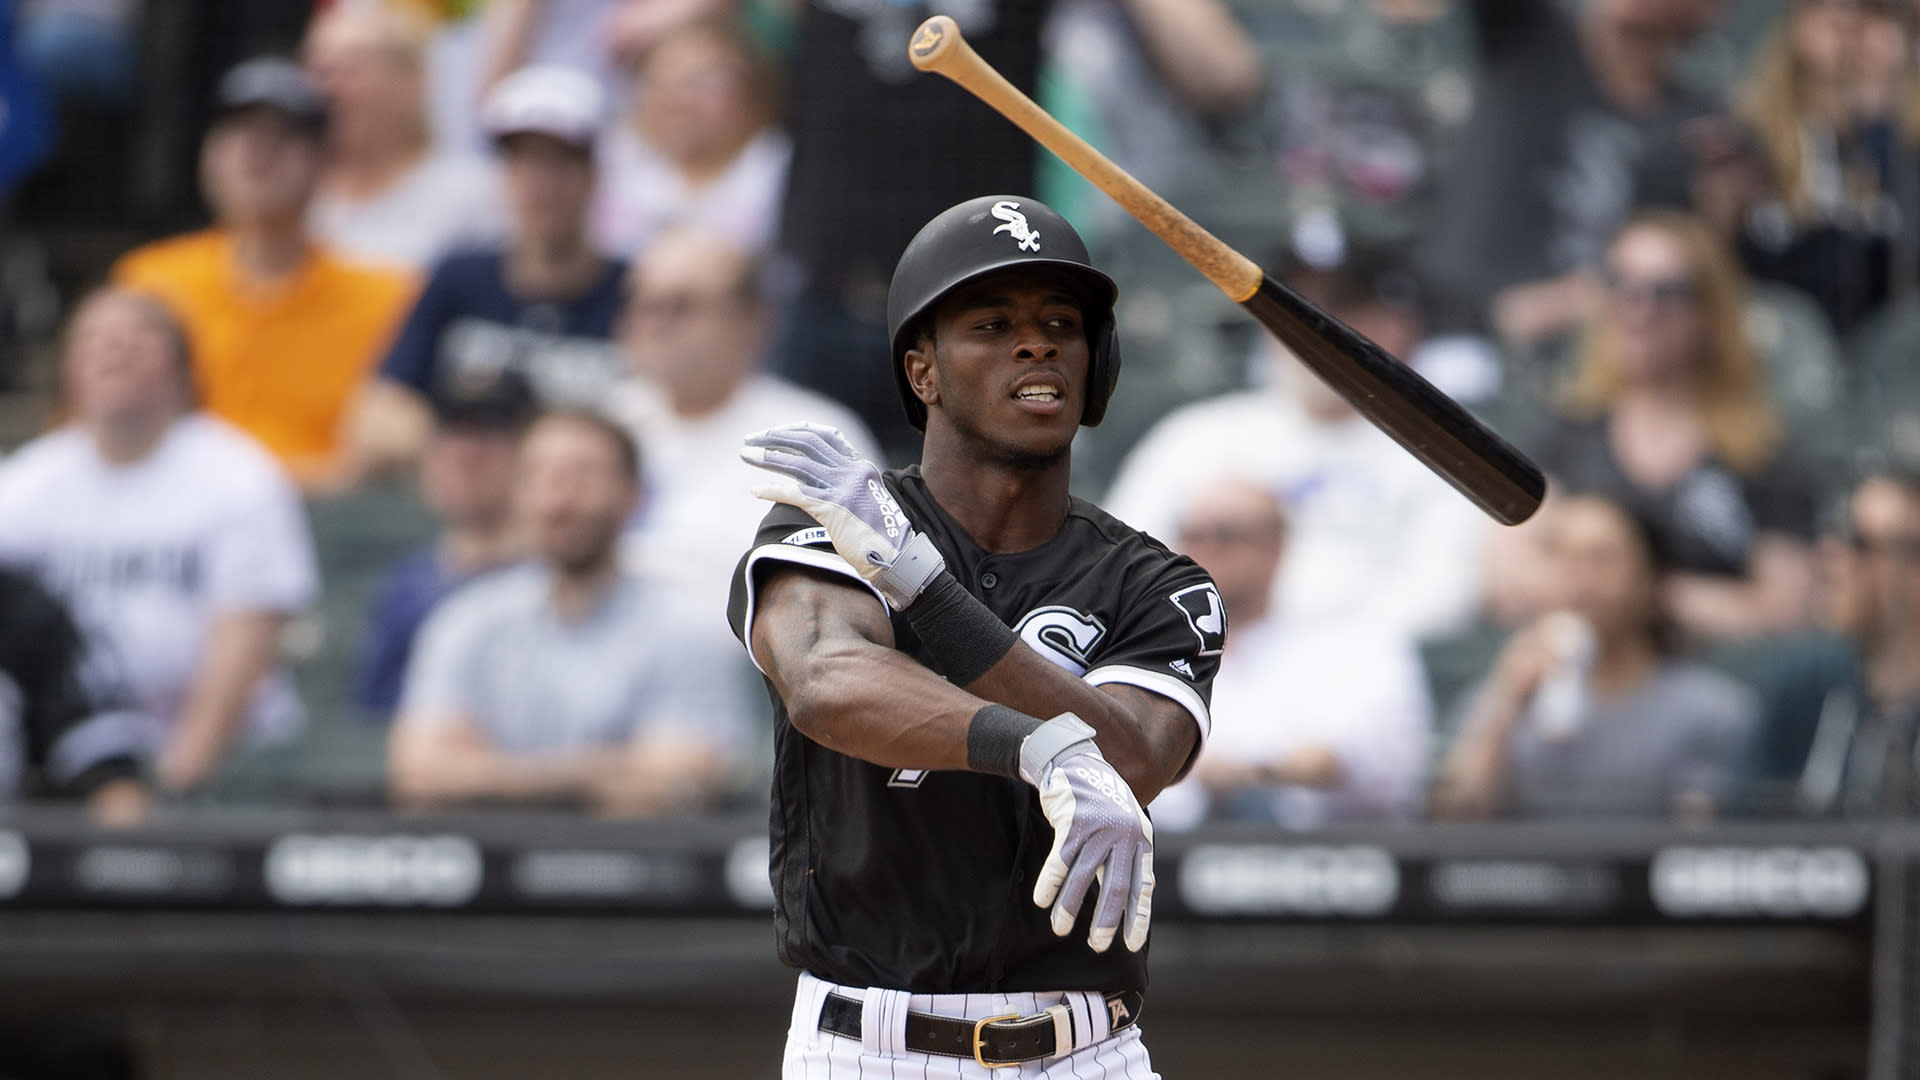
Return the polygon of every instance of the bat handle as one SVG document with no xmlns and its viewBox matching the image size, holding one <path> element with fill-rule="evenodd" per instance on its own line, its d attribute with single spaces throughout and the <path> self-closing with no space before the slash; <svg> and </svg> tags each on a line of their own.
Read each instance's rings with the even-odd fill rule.
<svg viewBox="0 0 1920 1080">
<path fill-rule="evenodd" d="M 1001 113 L 1161 237 L 1200 272 L 1236 302 L 1245 302 L 1257 292 L 1264 275 L 1257 265 L 1207 231 L 1047 113 L 975 52 L 951 17 L 937 14 L 921 24 L 909 44 L 909 57 L 918 70 L 946 76 Z"/>
</svg>

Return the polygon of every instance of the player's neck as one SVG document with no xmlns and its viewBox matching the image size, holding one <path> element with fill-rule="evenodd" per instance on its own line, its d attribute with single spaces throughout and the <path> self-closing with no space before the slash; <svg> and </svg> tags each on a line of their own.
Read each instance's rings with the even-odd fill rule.
<svg viewBox="0 0 1920 1080">
<path fill-rule="evenodd" d="M 983 550 L 996 553 L 1017 552 L 1039 547 L 1053 538 L 1065 522 L 1069 505 L 1070 458 L 1063 454 L 1059 460 L 1037 468 L 974 461 L 957 452 L 943 452 L 935 446 L 939 438 L 930 432 L 920 469 L 932 497 Z"/>
</svg>

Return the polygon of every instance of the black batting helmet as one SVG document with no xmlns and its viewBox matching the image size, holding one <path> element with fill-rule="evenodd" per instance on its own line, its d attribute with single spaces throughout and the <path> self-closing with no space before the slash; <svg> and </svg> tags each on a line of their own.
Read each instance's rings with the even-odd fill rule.
<svg viewBox="0 0 1920 1080">
<path fill-rule="evenodd" d="M 888 295 L 888 324 L 894 378 L 909 419 L 916 429 L 925 430 L 927 411 L 907 380 L 903 360 L 915 343 L 916 325 L 947 293 L 964 284 L 995 272 L 1031 267 L 1058 267 L 1074 284 L 1073 291 L 1082 298 L 1082 313 L 1090 351 L 1089 377 L 1081 423 L 1092 427 L 1102 420 L 1120 368 L 1113 309 L 1118 289 L 1109 277 L 1092 266 L 1085 244 L 1063 217 L 1037 200 L 1021 196 L 989 195 L 962 202 L 934 217 L 910 241 L 895 269 Z"/>
</svg>

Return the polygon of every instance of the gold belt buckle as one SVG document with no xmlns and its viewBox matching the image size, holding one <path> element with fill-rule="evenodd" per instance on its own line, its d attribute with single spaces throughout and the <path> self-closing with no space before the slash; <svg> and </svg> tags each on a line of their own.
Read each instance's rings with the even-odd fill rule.
<svg viewBox="0 0 1920 1080">
<path fill-rule="evenodd" d="M 1014 1013 L 985 1018 L 975 1022 L 973 1032 L 973 1055 L 977 1063 L 988 1069 L 996 1069 L 1019 1066 L 1021 1062 L 1013 1061 L 994 1063 L 987 1062 L 983 1057 L 984 1043 L 983 1030 L 989 1024 L 1005 1020 L 1019 1019 L 1021 1014 Z"/>
</svg>

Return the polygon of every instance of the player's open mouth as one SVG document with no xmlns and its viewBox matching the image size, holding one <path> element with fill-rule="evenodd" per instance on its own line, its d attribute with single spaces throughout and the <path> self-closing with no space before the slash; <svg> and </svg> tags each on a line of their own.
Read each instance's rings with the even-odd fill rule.
<svg viewBox="0 0 1920 1080">
<path fill-rule="evenodd" d="M 1029 411 L 1049 413 L 1057 411 L 1065 398 L 1064 385 L 1052 378 L 1042 376 L 1025 380 L 1013 390 L 1011 397 Z"/>
</svg>

